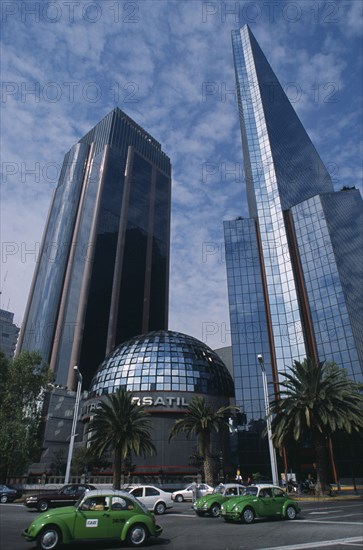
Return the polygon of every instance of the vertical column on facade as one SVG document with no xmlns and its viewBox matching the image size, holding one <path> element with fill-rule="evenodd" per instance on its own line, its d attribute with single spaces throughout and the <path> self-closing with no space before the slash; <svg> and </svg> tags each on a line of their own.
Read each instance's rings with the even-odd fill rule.
<svg viewBox="0 0 363 550">
<path fill-rule="evenodd" d="M 58 354 L 66 309 L 67 298 L 70 284 L 77 244 L 83 208 L 86 192 L 88 182 L 92 165 L 94 147 L 94 143 L 92 143 L 89 150 L 86 167 L 83 178 L 82 188 L 77 211 L 77 216 L 70 246 L 69 254 L 66 271 L 58 313 L 55 333 L 56 337 L 53 341 L 52 351 L 50 357 L 50 369 L 54 372 L 56 367 Z"/>
<path fill-rule="evenodd" d="M 124 251 L 128 213 L 131 184 L 133 162 L 134 156 L 134 148 L 130 145 L 128 148 L 125 172 L 125 180 L 120 217 L 118 238 L 115 262 L 114 274 L 111 298 L 109 321 L 106 348 L 106 355 L 110 353 L 114 348 L 116 344 L 116 336 L 118 312 L 124 256 Z"/>
<path fill-rule="evenodd" d="M 145 270 L 144 297 L 142 320 L 142 332 L 144 333 L 149 330 L 150 302 L 150 293 L 152 269 L 153 244 L 154 238 L 154 223 L 155 207 L 156 185 L 156 166 L 152 164 L 151 189 L 150 193 L 149 210 L 148 230 L 147 239 L 146 262 Z"/>
<path fill-rule="evenodd" d="M 97 225 L 99 217 L 101 199 L 106 178 L 106 167 L 108 162 L 109 152 L 109 146 L 106 144 L 104 151 L 102 162 L 100 169 L 101 177 L 98 188 L 90 233 L 87 250 L 87 260 L 84 271 L 82 281 L 74 338 L 68 371 L 67 386 L 72 389 L 75 384 L 75 373 L 73 367 L 78 364 L 79 360 L 83 329 L 87 300 L 96 244 L 97 230 Z"/>
</svg>

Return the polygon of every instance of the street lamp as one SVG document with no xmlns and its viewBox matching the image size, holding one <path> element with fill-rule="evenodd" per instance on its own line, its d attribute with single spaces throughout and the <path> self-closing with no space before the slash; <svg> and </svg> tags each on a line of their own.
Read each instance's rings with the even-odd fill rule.
<svg viewBox="0 0 363 550">
<path fill-rule="evenodd" d="M 273 482 L 274 485 L 279 485 L 279 481 L 277 468 L 276 455 L 275 449 L 273 445 L 272 438 L 272 433 L 270 411 L 269 399 L 266 372 L 263 357 L 260 353 L 257 357 L 262 371 L 262 372 L 265 406 L 267 427 L 269 447 L 271 469 Z"/>
<path fill-rule="evenodd" d="M 68 453 L 66 470 L 64 483 L 66 484 L 69 482 L 71 462 L 72 460 L 73 450 L 77 423 L 80 398 L 82 383 L 82 376 L 79 370 L 78 366 L 73 366 L 74 370 L 76 374 L 78 382 L 77 385 L 77 389 L 72 426 L 70 440 Z"/>
</svg>

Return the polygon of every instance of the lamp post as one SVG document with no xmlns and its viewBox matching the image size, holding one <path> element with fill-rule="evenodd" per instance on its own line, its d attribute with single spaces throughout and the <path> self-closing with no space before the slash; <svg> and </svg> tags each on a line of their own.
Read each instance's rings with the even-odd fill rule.
<svg viewBox="0 0 363 550">
<path fill-rule="evenodd" d="M 273 445 L 272 438 L 272 433 L 270 411 L 269 399 L 267 381 L 266 371 L 264 363 L 263 356 L 259 354 L 257 357 L 262 371 L 263 385 L 265 405 L 267 427 L 269 447 L 271 469 L 272 477 L 274 485 L 279 485 L 279 481 L 277 467 L 276 454 L 275 449 Z"/>
<path fill-rule="evenodd" d="M 77 385 L 76 399 L 75 403 L 73 419 L 69 446 L 68 453 L 66 470 L 64 483 L 66 484 L 69 482 L 71 462 L 72 460 L 73 450 L 77 423 L 80 398 L 82 383 L 82 376 L 79 370 L 78 366 L 73 366 L 74 370 L 76 374 L 78 382 Z"/>
</svg>

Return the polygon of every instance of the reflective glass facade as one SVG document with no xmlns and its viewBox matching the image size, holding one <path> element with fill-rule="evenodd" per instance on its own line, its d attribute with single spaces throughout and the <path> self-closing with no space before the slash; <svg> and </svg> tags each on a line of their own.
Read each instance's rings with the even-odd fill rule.
<svg viewBox="0 0 363 550">
<path fill-rule="evenodd" d="M 73 365 L 78 365 L 82 373 L 86 390 L 99 364 L 107 354 L 121 342 L 133 336 L 150 330 L 167 328 L 168 310 L 171 170 L 170 161 L 157 141 L 119 109 L 114 109 L 74 146 L 66 156 L 60 178 L 50 210 L 37 270 L 34 277 L 18 349 L 37 349 L 55 372 L 56 382 L 72 388 L 74 381 Z"/>
<path fill-rule="evenodd" d="M 249 28 L 245 26 L 232 34 L 247 195 L 250 218 L 224 222 L 234 373 L 237 401 L 246 414 L 246 423 L 241 428 L 247 432 L 265 417 L 261 375 L 257 355 L 262 354 L 270 383 L 271 398 L 287 367 L 308 356 L 334 361 L 343 366 L 356 381 L 362 380 L 362 248 L 362 199 L 357 189 L 334 192 L 331 179 L 317 152 Z"/>
<path fill-rule="evenodd" d="M 151 392 L 155 391 L 168 392 L 189 392 L 214 396 L 233 397 L 234 391 L 232 378 L 222 360 L 207 345 L 188 335 L 170 331 L 155 331 L 147 334 L 135 337 L 117 347 L 105 360 L 100 366 L 92 381 L 89 398 L 113 393 L 120 388 L 134 392 Z"/>
</svg>

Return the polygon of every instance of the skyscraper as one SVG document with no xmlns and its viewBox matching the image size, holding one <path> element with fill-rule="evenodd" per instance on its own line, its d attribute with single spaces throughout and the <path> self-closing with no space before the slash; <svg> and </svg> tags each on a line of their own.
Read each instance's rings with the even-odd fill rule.
<svg viewBox="0 0 363 550">
<path fill-rule="evenodd" d="M 17 349 L 38 350 L 55 373 L 55 383 L 70 387 L 74 386 L 73 366 L 78 365 L 82 373 L 86 390 L 100 362 L 115 346 L 133 336 L 150 331 L 167 328 L 168 312 L 171 170 L 170 161 L 158 142 L 117 107 L 111 112 L 74 145 L 66 155 L 50 209 Z"/>
<path fill-rule="evenodd" d="M 276 390 L 288 366 L 306 357 L 334 362 L 345 368 L 356 382 L 362 381 L 363 357 L 362 282 L 363 278 L 362 201 L 359 191 L 353 188 L 335 192 L 329 174 L 248 26 L 232 33 L 233 48 L 249 216 L 224 223 L 236 403 L 243 408 L 245 423 L 240 429 L 251 434 L 265 416 L 261 377 L 257 354 L 262 354 L 270 383 Z M 250 455 L 251 464 L 257 458 Z"/>
</svg>

